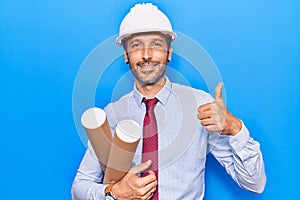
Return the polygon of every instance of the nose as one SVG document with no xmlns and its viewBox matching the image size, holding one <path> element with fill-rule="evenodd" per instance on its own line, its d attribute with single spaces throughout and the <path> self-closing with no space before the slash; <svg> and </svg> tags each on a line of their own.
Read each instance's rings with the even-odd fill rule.
<svg viewBox="0 0 300 200">
<path fill-rule="evenodd" d="M 147 62 L 148 61 L 152 59 L 152 48 L 147 48 L 149 47 L 143 49 L 143 60 Z"/>
</svg>

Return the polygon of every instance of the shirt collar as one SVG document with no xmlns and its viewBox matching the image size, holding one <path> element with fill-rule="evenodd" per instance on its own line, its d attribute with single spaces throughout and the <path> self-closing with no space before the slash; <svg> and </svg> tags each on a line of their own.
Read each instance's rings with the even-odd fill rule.
<svg viewBox="0 0 300 200">
<path fill-rule="evenodd" d="M 166 76 L 166 81 L 164 87 L 159 91 L 155 97 L 157 98 L 162 105 L 166 105 L 166 104 L 171 93 L 172 85 L 170 81 Z M 134 86 L 134 90 L 133 94 L 136 101 L 137 105 L 142 106 L 142 100 L 145 96 L 142 95 L 137 89 L 135 83 Z"/>
</svg>

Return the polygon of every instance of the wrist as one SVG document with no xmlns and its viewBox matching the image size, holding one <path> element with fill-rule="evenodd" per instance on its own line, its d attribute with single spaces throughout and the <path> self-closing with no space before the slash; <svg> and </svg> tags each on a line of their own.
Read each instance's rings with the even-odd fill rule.
<svg viewBox="0 0 300 200">
<path fill-rule="evenodd" d="M 224 134 L 230 135 L 233 136 L 240 132 L 240 131 L 242 127 L 242 123 L 239 119 L 234 116 L 229 112 L 227 110 L 226 125 L 223 131 L 221 132 Z"/>
<path fill-rule="evenodd" d="M 105 199 L 108 200 L 117 200 L 117 198 L 115 194 L 114 192 L 113 194 L 113 188 L 115 184 L 116 183 L 110 183 L 105 189 Z"/>
<path fill-rule="evenodd" d="M 120 199 L 118 198 L 119 196 L 118 190 L 119 182 L 118 182 L 114 184 L 113 185 L 111 189 L 111 193 L 117 198 L 115 199 Z"/>
</svg>

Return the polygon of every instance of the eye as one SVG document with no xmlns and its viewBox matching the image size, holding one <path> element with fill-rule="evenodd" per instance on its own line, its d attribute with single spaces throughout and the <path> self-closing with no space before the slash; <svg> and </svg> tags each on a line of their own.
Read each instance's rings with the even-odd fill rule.
<svg viewBox="0 0 300 200">
<path fill-rule="evenodd" d="M 133 49 L 138 49 L 142 47 L 141 43 L 137 42 L 134 42 L 129 46 Z"/>
<path fill-rule="evenodd" d="M 163 43 L 160 41 L 154 41 L 152 45 L 153 48 L 162 48 L 163 47 Z"/>
</svg>

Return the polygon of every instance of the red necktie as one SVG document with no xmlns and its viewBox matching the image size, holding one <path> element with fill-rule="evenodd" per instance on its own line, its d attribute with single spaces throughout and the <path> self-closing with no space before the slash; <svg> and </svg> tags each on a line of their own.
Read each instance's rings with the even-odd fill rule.
<svg viewBox="0 0 300 200">
<path fill-rule="evenodd" d="M 152 164 L 151 168 L 154 172 L 156 176 L 156 177 L 158 181 L 158 133 L 156 120 L 154 112 L 154 108 L 158 100 L 157 98 L 145 100 L 147 99 L 143 98 L 143 102 L 145 103 L 146 107 L 146 113 L 144 118 L 143 133 L 143 137 L 142 158 L 142 162 L 145 162 L 149 160 L 152 160 Z M 152 200 L 157 200 L 158 198 L 158 189 L 157 189 L 153 196 Z M 143 173 L 142 176 L 146 176 L 146 173 Z"/>
</svg>

